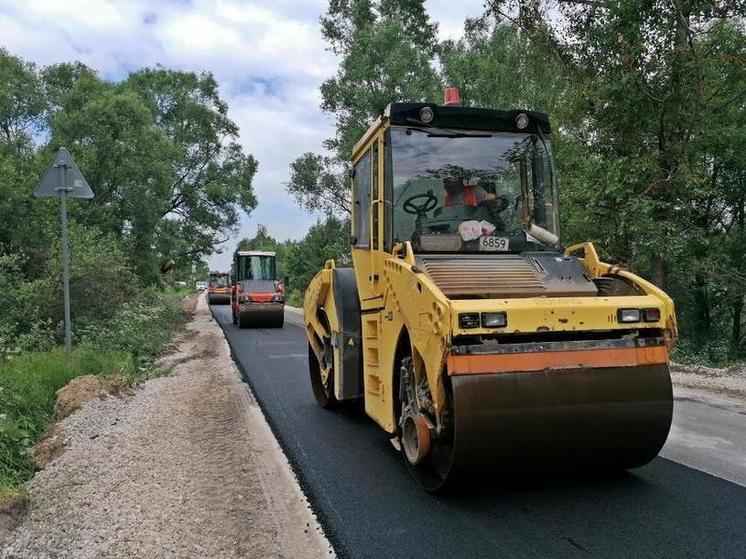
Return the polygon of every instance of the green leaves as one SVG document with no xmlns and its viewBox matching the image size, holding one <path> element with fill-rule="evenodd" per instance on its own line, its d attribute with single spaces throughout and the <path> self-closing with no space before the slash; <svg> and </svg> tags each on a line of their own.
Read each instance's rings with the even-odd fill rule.
<svg viewBox="0 0 746 559">
<path fill-rule="evenodd" d="M 252 185 L 258 162 L 238 144 L 238 127 L 227 115 L 228 108 L 211 74 L 176 71 L 161 68 L 140 70 L 119 83 L 105 82 L 82 63 L 59 64 L 40 69 L 0 50 L 0 251 L 26 249 L 38 256 L 57 234 L 55 201 L 33 199 L 33 187 L 57 148 L 67 146 L 95 192 L 95 199 L 70 205 L 71 220 L 95 228 L 119 240 L 126 257 L 146 284 L 160 281 L 160 265 L 168 260 L 198 262 L 237 227 L 242 213 L 249 213 L 257 204 Z M 32 136 L 48 141 L 36 149 L 31 140 Z"/>
<path fill-rule="evenodd" d="M 350 182 L 342 166 L 337 163 L 334 158 L 315 154 L 308 152 L 302 155 L 292 162 L 290 166 L 290 180 L 285 186 L 286 191 L 294 197 L 300 206 L 309 211 L 322 211 L 328 214 L 342 214 L 351 215 Z"/>
<path fill-rule="evenodd" d="M 288 191 L 306 210 L 347 213 L 349 190 L 341 163 L 387 103 L 402 100 L 439 100 L 442 83 L 458 86 L 465 104 L 505 109 L 520 108 L 548 112 L 554 124 L 552 143 L 560 176 L 563 243 L 594 241 L 605 259 L 631 267 L 664 286 L 676 300 L 683 334 L 698 341 L 687 347 L 717 347 L 707 354 L 722 360 L 722 340 L 730 338 L 731 356 L 746 354 L 746 341 L 742 326 L 746 269 L 746 149 L 746 33 L 742 25 L 746 10 L 742 2 L 677 2 L 621 0 L 615 2 L 503 0 L 489 2 L 484 16 L 467 20 L 461 40 L 440 42 L 420 0 L 331 0 L 321 32 L 340 62 L 337 72 L 321 86 L 322 108 L 336 117 L 337 133 L 326 144 L 334 156 L 304 154 L 292 163 Z"/>
<path fill-rule="evenodd" d="M 336 75 L 323 83 L 321 89 L 323 110 L 335 115 L 337 122 L 337 135 L 326 144 L 334 151 L 339 161 L 345 161 L 349 156 L 353 146 L 372 121 L 381 114 L 388 103 L 396 101 L 433 99 L 439 97 L 441 88 L 434 64 L 438 46 L 436 34 L 438 27 L 430 22 L 421 0 L 403 2 L 354 0 L 348 2 L 331 2 L 326 16 L 322 18 L 322 34 L 329 43 L 331 50 L 341 57 L 340 67 Z"/>
</svg>

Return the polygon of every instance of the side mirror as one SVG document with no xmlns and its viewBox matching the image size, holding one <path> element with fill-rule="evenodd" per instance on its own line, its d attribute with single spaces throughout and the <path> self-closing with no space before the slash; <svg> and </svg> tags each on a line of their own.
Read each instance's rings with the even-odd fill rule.
<svg viewBox="0 0 746 559">
<path fill-rule="evenodd" d="M 287 290 L 289 283 L 289 278 L 286 274 L 283 279 L 283 284 L 286 290 Z"/>
</svg>

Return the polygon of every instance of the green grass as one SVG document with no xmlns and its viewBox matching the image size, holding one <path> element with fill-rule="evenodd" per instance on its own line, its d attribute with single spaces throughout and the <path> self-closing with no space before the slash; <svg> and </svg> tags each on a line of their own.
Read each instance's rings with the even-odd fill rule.
<svg viewBox="0 0 746 559">
<path fill-rule="evenodd" d="M 167 286 L 163 292 L 167 295 L 177 295 L 183 297 L 190 295 L 196 292 L 194 284 L 189 284 L 184 287 L 171 286 Z"/>
<path fill-rule="evenodd" d="M 296 289 L 292 289 L 287 293 L 286 304 L 296 307 L 302 308 L 304 301 L 304 294 L 300 292 L 300 291 Z"/>
<path fill-rule="evenodd" d="M 0 490 L 8 491 L 33 475 L 33 466 L 28 450 L 51 421 L 55 392 L 77 376 L 88 374 L 101 375 L 119 374 L 131 379 L 137 373 L 131 355 L 121 351 L 103 351 L 90 348 L 80 348 L 67 358 L 63 351 L 58 349 L 49 352 L 24 354 L 0 365 L 0 447 Z"/>
</svg>

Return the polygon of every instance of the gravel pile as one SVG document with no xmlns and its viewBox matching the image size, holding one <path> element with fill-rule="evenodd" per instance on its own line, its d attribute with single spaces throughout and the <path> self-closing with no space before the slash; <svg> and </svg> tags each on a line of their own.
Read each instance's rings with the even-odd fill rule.
<svg viewBox="0 0 746 559">
<path fill-rule="evenodd" d="M 715 368 L 702 366 L 671 363 L 670 367 L 673 384 L 698 391 L 708 392 L 746 402 L 746 363 L 738 363 L 725 368 Z"/>
<path fill-rule="evenodd" d="M 148 381 L 130 397 L 95 400 L 60 423 L 66 434 L 67 450 L 29 483 L 32 509 L 0 554 L 1 558 L 190 557 L 322 557 L 334 554 L 314 518 L 283 455 L 247 386 L 242 382 L 229 354 L 228 346 L 201 298 L 188 335 L 163 364 L 176 364 L 173 376 Z"/>
<path fill-rule="evenodd" d="M 697 365 L 686 365 L 675 363 L 671 363 L 671 371 L 690 374 L 696 374 L 714 377 L 746 378 L 746 363 L 737 363 L 725 368 L 716 368 Z"/>
</svg>

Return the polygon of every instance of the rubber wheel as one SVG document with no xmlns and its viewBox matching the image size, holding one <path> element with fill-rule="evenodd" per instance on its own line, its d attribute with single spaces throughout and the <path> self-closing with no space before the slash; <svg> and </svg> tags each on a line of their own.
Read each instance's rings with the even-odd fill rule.
<svg viewBox="0 0 746 559">
<path fill-rule="evenodd" d="M 334 380 L 333 375 L 334 375 L 333 368 L 328 377 L 326 385 L 322 381 L 320 366 L 312 347 L 308 342 L 308 357 L 311 385 L 317 404 L 324 409 L 332 409 L 336 406 L 337 401 L 332 389 Z"/>
</svg>

